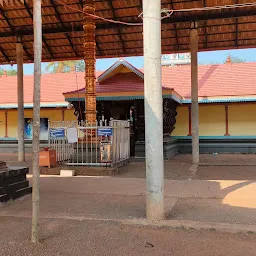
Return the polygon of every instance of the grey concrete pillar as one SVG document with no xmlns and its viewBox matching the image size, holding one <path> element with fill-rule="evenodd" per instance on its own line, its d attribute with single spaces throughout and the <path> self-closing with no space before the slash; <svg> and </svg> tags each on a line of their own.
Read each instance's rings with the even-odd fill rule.
<svg viewBox="0 0 256 256">
<path fill-rule="evenodd" d="M 198 95 L 198 35 L 197 22 L 192 22 L 191 25 L 190 37 L 191 45 L 191 99 L 192 103 L 191 107 L 192 121 L 192 161 L 195 165 L 199 163 L 199 116 Z"/>
<path fill-rule="evenodd" d="M 146 170 L 147 192 L 147 207 L 146 211 L 148 219 L 153 221 L 156 220 L 160 220 L 164 219 L 164 171 L 163 148 L 163 105 L 162 92 L 161 69 L 161 0 L 143 0 L 143 28 L 144 50 L 144 93 L 145 115 L 145 136 L 146 158 Z"/>
<path fill-rule="evenodd" d="M 17 71 L 17 83 L 18 103 L 18 161 L 21 162 L 25 161 L 25 155 L 24 134 L 24 102 L 23 81 L 23 46 L 21 37 L 17 37 L 16 47 L 16 51 Z"/>
</svg>

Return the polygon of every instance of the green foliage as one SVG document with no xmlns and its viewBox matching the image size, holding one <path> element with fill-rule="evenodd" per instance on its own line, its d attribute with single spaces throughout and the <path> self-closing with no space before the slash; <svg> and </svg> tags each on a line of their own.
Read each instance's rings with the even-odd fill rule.
<svg viewBox="0 0 256 256">
<path fill-rule="evenodd" d="M 6 70 L 6 75 L 9 76 L 16 76 L 17 74 L 17 70 L 11 69 L 10 70 Z M 4 75 L 5 71 L 2 69 L 0 69 L 0 76 Z"/>
<path fill-rule="evenodd" d="M 85 65 L 83 60 L 78 60 L 80 61 L 68 61 L 50 62 L 46 67 L 46 71 L 52 73 L 66 73 L 71 72 L 77 70 L 75 71 L 81 72 L 85 70 Z"/>
<path fill-rule="evenodd" d="M 76 62 L 76 71 L 79 72 L 84 72 L 85 70 L 85 64 L 84 60 L 80 60 Z"/>
<path fill-rule="evenodd" d="M 230 56 L 231 63 L 241 63 L 246 62 L 246 61 L 238 57 L 232 56 Z"/>
</svg>

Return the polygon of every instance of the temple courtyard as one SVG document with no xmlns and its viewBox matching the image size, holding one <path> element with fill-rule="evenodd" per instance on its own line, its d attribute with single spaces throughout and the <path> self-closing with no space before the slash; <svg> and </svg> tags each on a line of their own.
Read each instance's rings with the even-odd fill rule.
<svg viewBox="0 0 256 256">
<path fill-rule="evenodd" d="M 27 255 L 84 255 L 85 251 L 89 255 L 172 255 L 173 251 L 177 255 L 255 255 L 256 245 L 256 203 L 255 199 L 256 189 L 256 160 L 254 155 L 239 154 L 229 155 L 216 154 L 212 155 L 201 155 L 201 163 L 197 168 L 191 164 L 191 155 L 178 155 L 165 162 L 165 212 L 166 220 L 153 224 L 147 222 L 145 213 L 146 199 L 145 162 L 141 159 L 133 159 L 130 164 L 121 168 L 115 172 L 105 168 L 97 169 L 94 177 L 91 168 L 72 167 L 79 173 L 88 176 L 62 177 L 55 175 L 41 175 L 40 184 L 40 221 L 41 243 L 37 245 L 30 244 L 31 208 L 31 196 L 27 196 L 21 199 L 8 203 L 0 208 L 0 231 L 2 235 L 0 242 L 0 255 L 15 255 L 23 253 Z M 0 155 L 10 166 L 21 165 L 15 162 L 15 155 L 9 154 Z M 58 172 L 65 167 L 61 166 L 50 169 L 42 169 L 44 173 Z M 27 154 L 27 162 L 22 165 L 31 167 L 31 156 Z"/>
</svg>

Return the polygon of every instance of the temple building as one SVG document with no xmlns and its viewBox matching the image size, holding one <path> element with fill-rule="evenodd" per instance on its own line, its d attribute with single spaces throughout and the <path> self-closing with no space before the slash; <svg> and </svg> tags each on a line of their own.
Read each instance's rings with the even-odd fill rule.
<svg viewBox="0 0 256 256">
<path fill-rule="evenodd" d="M 216 65 L 199 65 L 199 123 L 200 153 L 227 152 L 256 153 L 256 63 L 227 63 Z M 96 94 L 97 106 L 97 120 L 114 118 L 112 119 L 130 120 L 131 126 L 131 151 L 134 156 L 144 157 L 144 74 L 142 69 L 137 69 L 125 60 L 120 60 L 103 72 L 97 72 Z M 176 66 L 162 66 L 163 116 L 166 158 L 179 152 L 184 153 L 191 153 L 191 84 L 190 65 L 180 65 Z M 41 140 L 47 140 L 47 121 L 58 121 L 85 120 L 85 102 L 84 73 L 77 73 L 62 73 L 42 75 L 41 111 Z M 15 142 L 17 138 L 17 94 L 16 77 L 1 76 L 0 81 L 6 88 L 0 96 L 0 136 L 1 144 Z M 32 103 L 33 81 L 33 76 L 24 76 L 25 118 L 25 137 L 27 141 L 31 140 Z"/>
</svg>

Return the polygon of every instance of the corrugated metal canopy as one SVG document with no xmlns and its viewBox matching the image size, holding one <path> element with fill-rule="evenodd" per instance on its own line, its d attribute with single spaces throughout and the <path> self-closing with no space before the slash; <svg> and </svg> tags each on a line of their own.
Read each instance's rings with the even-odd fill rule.
<svg viewBox="0 0 256 256">
<path fill-rule="evenodd" d="M 174 12 L 171 17 L 162 20 L 162 49 L 163 53 L 185 52 L 189 50 L 189 41 L 190 21 L 198 20 L 199 24 L 199 51 L 211 50 L 255 47 L 256 43 L 256 6 L 249 7 L 203 11 Z M 75 59 L 83 59 L 83 17 L 82 8 L 83 0 L 42 0 L 43 38 L 43 61 Z M 24 3 L 19 1 L 12 5 L 3 5 L 0 10 L 0 63 L 15 62 L 15 44 L 16 40 L 15 35 L 23 36 L 24 48 L 24 62 L 33 61 L 33 15 L 33 0 L 24 0 Z M 111 23 L 97 19 L 96 35 L 97 47 L 97 57 L 137 56 L 138 55 L 143 55 L 143 43 L 142 26 L 129 26 L 121 24 Z M 142 0 L 95 0 L 96 5 L 97 15 L 105 18 L 127 22 L 141 23 L 142 19 L 138 17 L 142 12 Z M 189 8 L 210 6 L 249 3 L 253 3 L 253 0 L 162 0 L 162 8 L 175 10 Z"/>
</svg>

